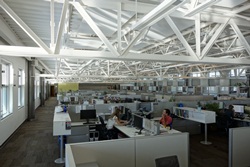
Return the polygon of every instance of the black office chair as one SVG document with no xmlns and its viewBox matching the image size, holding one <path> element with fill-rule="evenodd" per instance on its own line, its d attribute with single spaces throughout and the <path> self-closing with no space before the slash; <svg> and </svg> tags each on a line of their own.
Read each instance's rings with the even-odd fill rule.
<svg viewBox="0 0 250 167">
<path fill-rule="evenodd" d="M 163 157 L 155 159 L 155 161 L 156 167 L 179 167 L 179 164 L 178 157 L 175 155 L 171 156 Z"/>
<path fill-rule="evenodd" d="M 112 130 L 108 130 L 106 127 L 106 125 L 103 118 L 104 117 L 98 116 L 101 123 L 101 131 L 99 132 L 100 138 L 100 140 L 107 140 L 114 139 L 115 137 L 114 131 Z"/>
<path fill-rule="evenodd" d="M 231 117 L 226 114 L 222 114 L 216 117 L 216 124 L 218 129 L 223 131 L 227 133 L 228 133 L 229 129 L 229 128 L 233 128 L 234 126 L 234 121 Z"/>
</svg>

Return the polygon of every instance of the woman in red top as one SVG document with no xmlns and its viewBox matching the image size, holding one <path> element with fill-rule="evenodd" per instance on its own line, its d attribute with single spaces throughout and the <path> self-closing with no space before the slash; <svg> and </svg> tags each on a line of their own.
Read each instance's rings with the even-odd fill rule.
<svg viewBox="0 0 250 167">
<path fill-rule="evenodd" d="M 170 110 L 168 109 L 164 109 L 162 113 L 162 118 L 161 116 L 160 122 L 164 127 L 169 126 L 171 126 L 172 122 L 172 117 L 170 117 Z"/>
</svg>

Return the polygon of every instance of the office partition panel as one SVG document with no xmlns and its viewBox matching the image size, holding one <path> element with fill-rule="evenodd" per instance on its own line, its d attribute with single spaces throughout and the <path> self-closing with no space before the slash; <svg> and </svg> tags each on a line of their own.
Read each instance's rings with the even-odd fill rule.
<svg viewBox="0 0 250 167">
<path fill-rule="evenodd" d="M 229 131 L 229 167 L 237 167 L 250 166 L 250 162 L 249 158 L 250 152 L 250 143 L 249 145 L 250 137 L 250 127 L 242 127 L 240 128 L 231 128 Z"/>
<path fill-rule="evenodd" d="M 98 142 L 90 142 L 78 144 L 74 145 L 75 144 L 71 144 L 71 148 L 76 166 L 80 164 L 86 163 L 95 162 L 100 166 L 115 167 L 119 166 L 120 167 L 135 167 L 135 151 L 134 146 L 135 140 L 136 139 L 132 138 L 130 139 L 126 139 L 102 141 Z"/>
<path fill-rule="evenodd" d="M 136 167 L 151 167 L 155 166 L 155 159 L 158 158 L 168 156 L 177 155 L 179 161 L 180 167 L 188 167 L 189 165 L 189 134 L 187 133 L 179 133 L 181 134 L 162 135 L 149 137 L 139 138 L 136 139 L 136 145 L 135 143 L 136 151 Z"/>
</svg>

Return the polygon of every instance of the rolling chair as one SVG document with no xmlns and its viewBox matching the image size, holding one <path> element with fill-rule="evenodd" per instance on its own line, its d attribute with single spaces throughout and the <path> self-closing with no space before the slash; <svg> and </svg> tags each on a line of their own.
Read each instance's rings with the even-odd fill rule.
<svg viewBox="0 0 250 167">
<path fill-rule="evenodd" d="M 232 118 L 226 114 L 221 114 L 223 115 L 220 115 L 216 117 L 216 123 L 217 127 L 219 130 L 223 130 L 224 132 L 228 133 L 229 129 L 229 128 L 233 128 L 234 126 L 234 122 Z"/>
<path fill-rule="evenodd" d="M 100 140 L 107 140 L 114 139 L 115 137 L 113 130 L 108 130 L 106 127 L 106 125 L 103 118 L 104 117 L 98 116 L 101 123 L 101 131 L 99 132 L 100 138 Z"/>
<path fill-rule="evenodd" d="M 171 156 L 167 156 L 167 157 L 156 158 L 155 161 L 156 167 L 179 167 L 179 164 L 178 157 L 175 155 Z"/>
</svg>

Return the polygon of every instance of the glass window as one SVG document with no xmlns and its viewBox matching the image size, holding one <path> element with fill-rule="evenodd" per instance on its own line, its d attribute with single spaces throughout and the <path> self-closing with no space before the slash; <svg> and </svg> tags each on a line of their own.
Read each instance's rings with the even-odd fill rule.
<svg viewBox="0 0 250 167">
<path fill-rule="evenodd" d="M 195 77 L 201 77 L 201 74 L 199 73 L 193 73 L 192 76 Z"/>
<path fill-rule="evenodd" d="M 220 77 L 221 76 L 219 71 L 212 71 L 214 72 L 209 72 L 209 77 Z"/>
<path fill-rule="evenodd" d="M 25 94 L 24 90 L 25 86 L 24 87 L 25 83 L 25 79 L 24 70 L 20 69 L 18 71 L 18 108 L 20 108 L 24 106 L 24 92 Z"/>
<path fill-rule="evenodd" d="M 12 110 L 10 109 L 11 103 L 11 94 L 10 96 L 11 88 L 11 79 L 13 79 L 13 72 L 11 69 L 11 64 L 10 64 L 6 62 L 2 61 L 1 68 L 2 73 L 1 77 L 2 81 L 1 88 L 1 115 L 1 119 L 4 118 L 12 113 Z"/>
<path fill-rule="evenodd" d="M 245 77 L 246 75 L 246 70 L 244 69 L 232 69 L 230 72 L 230 76 L 233 77 L 238 77 L 236 76 Z"/>
</svg>

